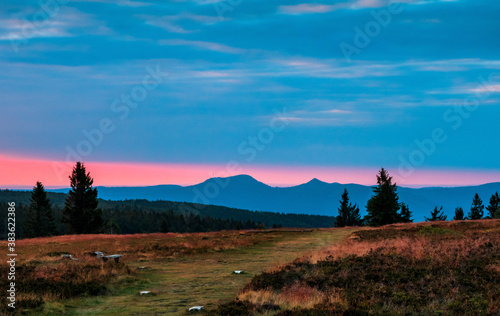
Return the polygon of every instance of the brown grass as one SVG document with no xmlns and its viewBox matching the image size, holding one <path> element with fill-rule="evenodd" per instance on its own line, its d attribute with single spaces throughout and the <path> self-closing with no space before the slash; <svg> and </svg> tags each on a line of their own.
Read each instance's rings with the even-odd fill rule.
<svg viewBox="0 0 500 316">
<path fill-rule="evenodd" d="M 351 255 L 362 256 L 373 250 L 381 248 L 390 248 L 407 254 L 416 259 L 420 259 L 429 255 L 433 260 L 441 261 L 443 257 L 448 257 L 453 254 L 458 255 L 454 262 L 458 263 L 462 254 L 487 242 L 497 232 L 500 237 L 500 220 L 480 220 L 476 221 L 454 221 L 434 223 L 430 222 L 388 225 L 378 228 L 365 228 L 350 235 L 345 243 L 335 245 L 301 259 L 314 263 L 327 258 L 337 259 Z M 432 236 L 432 228 L 436 228 L 437 236 Z"/>
<path fill-rule="evenodd" d="M 322 303 L 327 298 L 326 294 L 318 290 L 318 289 L 303 285 L 298 282 L 288 287 L 283 289 L 283 291 L 279 292 L 268 289 L 255 291 L 251 290 L 242 293 L 238 296 L 238 300 L 251 302 L 252 304 L 265 306 L 266 305 L 270 306 L 274 305 L 291 309 L 298 307 L 307 308 L 312 308 L 318 304 Z M 333 296 L 329 299 L 337 301 L 339 299 Z"/>
<path fill-rule="evenodd" d="M 473 314 L 482 313 L 495 315 L 500 312 L 500 220 L 481 220 L 429 223 L 399 224 L 376 228 L 366 228 L 352 234 L 344 243 L 332 246 L 256 277 L 238 296 L 240 301 L 254 304 L 246 307 L 253 311 L 264 308 L 266 304 L 274 305 L 286 315 L 322 315 L 348 312 L 352 313 L 413 314 L 424 315 L 442 312 L 446 314 Z M 294 296 L 292 290 L 298 292 Z"/>
<path fill-rule="evenodd" d="M 273 233 L 260 233 L 233 231 L 224 231 L 220 232 L 180 234 L 170 233 L 123 235 L 73 235 L 27 239 L 16 241 L 16 269 L 17 311 L 36 308 L 45 302 L 56 301 L 82 295 L 98 295 L 106 292 L 111 279 L 134 274 L 127 264 L 132 261 L 136 262 L 153 260 L 159 258 L 169 258 L 181 255 L 187 255 L 210 252 L 220 252 L 254 245 L 272 239 Z M 107 254 L 124 254 L 118 265 L 113 261 L 104 263 L 95 256 L 94 251 L 101 251 Z M 1 261 L 0 266 L 1 275 L 7 275 L 9 267 L 5 261 Z M 61 259 L 63 254 L 71 254 L 77 261 Z M 8 279 L 3 277 L 0 281 L 0 288 L 6 288 Z M 0 314 L 7 311 L 4 303 L 0 309 Z M 0 245 L 6 248 L 6 241 L 1 241 Z"/>
</svg>

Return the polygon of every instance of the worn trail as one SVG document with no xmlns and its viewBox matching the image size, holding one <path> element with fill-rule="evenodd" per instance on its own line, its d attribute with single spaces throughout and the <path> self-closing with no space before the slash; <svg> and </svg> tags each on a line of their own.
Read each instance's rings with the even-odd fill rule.
<svg viewBox="0 0 500 316">
<path fill-rule="evenodd" d="M 250 281 L 253 276 L 267 270 L 274 268 L 327 246 L 340 242 L 354 230 L 347 229 L 331 229 L 294 232 L 269 232 L 270 240 L 249 247 L 191 255 L 182 255 L 168 259 L 157 259 L 150 261 L 138 261 L 126 262 L 133 270 L 145 265 L 149 268 L 139 270 L 134 276 L 117 280 L 112 286 L 110 293 L 104 296 L 74 299 L 67 302 L 62 309 L 65 315 L 185 315 L 189 307 L 202 304 L 206 308 L 212 308 L 221 302 L 233 299 L 241 288 Z M 153 295 L 139 295 L 139 291 L 151 291 Z M 244 270 L 245 274 L 232 274 L 233 270 Z"/>
</svg>

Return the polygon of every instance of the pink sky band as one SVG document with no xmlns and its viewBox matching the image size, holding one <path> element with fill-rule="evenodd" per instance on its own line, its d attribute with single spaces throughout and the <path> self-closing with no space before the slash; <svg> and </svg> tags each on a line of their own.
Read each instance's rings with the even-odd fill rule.
<svg viewBox="0 0 500 316">
<path fill-rule="evenodd" d="M 376 175 L 380 167 L 342 167 L 298 166 L 246 165 L 234 161 L 223 164 L 185 164 L 163 163 L 117 162 L 96 162 L 90 161 L 84 163 L 94 179 L 94 186 L 144 186 L 166 184 L 191 185 L 199 183 L 213 177 L 225 177 L 243 174 L 247 174 L 264 183 L 275 186 L 291 186 L 307 182 L 314 178 L 327 182 L 350 183 L 356 183 L 366 185 L 372 185 L 376 183 Z M 0 188 L 21 189 L 31 188 L 37 181 L 41 181 L 46 187 L 69 187 L 68 177 L 75 162 L 64 162 L 0 155 Z M 475 170 L 451 169 L 441 170 L 417 169 L 410 177 L 404 172 L 400 173 L 397 167 L 393 168 L 386 167 L 398 185 L 412 187 L 435 186 L 457 186 L 476 185 L 494 182 L 500 182 L 500 170 Z"/>
</svg>

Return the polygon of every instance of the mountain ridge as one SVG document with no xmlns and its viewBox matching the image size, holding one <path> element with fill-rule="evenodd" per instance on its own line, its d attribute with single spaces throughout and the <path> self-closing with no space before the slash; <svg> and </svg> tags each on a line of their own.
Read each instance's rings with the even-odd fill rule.
<svg viewBox="0 0 500 316">
<path fill-rule="evenodd" d="M 235 175 L 237 176 L 211 178 L 197 184 L 184 186 L 170 184 L 138 187 L 114 187 L 98 186 L 99 198 L 114 200 L 132 199 L 161 200 L 217 205 L 235 208 L 262 211 L 301 214 L 328 215 L 336 215 L 341 193 L 346 188 L 349 192 L 351 202 L 358 204 L 364 215 L 366 203 L 372 195 L 373 186 L 369 186 L 351 183 L 350 184 L 328 183 L 315 178 L 305 183 L 287 187 L 273 187 L 257 180 L 249 175 Z M 500 189 L 500 181 L 476 186 L 448 187 L 428 187 L 418 188 L 398 187 L 400 201 L 408 204 L 416 221 L 422 221 L 435 206 L 442 206 L 449 219 L 453 217 L 455 207 L 461 206 L 467 214 L 474 194 L 479 193 L 485 205 L 488 204 L 490 196 Z M 55 192 L 67 192 L 68 189 L 48 190 Z"/>
</svg>

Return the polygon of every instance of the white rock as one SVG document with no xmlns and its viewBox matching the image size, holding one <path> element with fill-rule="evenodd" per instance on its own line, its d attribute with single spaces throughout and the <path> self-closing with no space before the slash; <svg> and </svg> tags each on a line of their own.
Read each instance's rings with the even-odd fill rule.
<svg viewBox="0 0 500 316">
<path fill-rule="evenodd" d="M 243 270 L 236 270 L 232 272 L 235 274 L 242 274 L 243 272 Z"/>
<path fill-rule="evenodd" d="M 200 311 L 204 309 L 204 307 L 202 306 L 194 306 L 190 308 L 189 307 L 189 311 Z"/>
<path fill-rule="evenodd" d="M 140 291 L 140 293 L 139 291 L 140 295 L 146 295 L 152 292 L 148 291 Z"/>
<path fill-rule="evenodd" d="M 65 259 L 78 260 L 77 258 L 73 258 L 71 254 L 66 254 L 62 256 L 62 259 Z"/>
<path fill-rule="evenodd" d="M 98 259 L 101 259 L 104 255 L 102 252 L 96 251 L 95 253 Z"/>
</svg>

